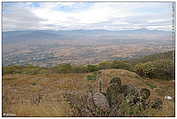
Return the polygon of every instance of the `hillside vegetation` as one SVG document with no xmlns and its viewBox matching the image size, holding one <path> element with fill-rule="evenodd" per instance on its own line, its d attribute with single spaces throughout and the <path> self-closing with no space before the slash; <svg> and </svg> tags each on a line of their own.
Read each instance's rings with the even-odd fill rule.
<svg viewBox="0 0 177 119">
<path fill-rule="evenodd" d="M 147 101 L 153 101 L 156 99 L 160 99 L 163 103 L 162 108 L 154 109 L 149 107 L 145 110 L 139 110 L 139 108 L 130 106 L 123 105 L 120 109 L 122 112 L 120 116 L 175 116 L 175 103 L 174 96 L 175 98 L 174 65 L 174 61 L 173 57 L 169 57 L 175 52 L 169 52 L 165 53 L 157 54 L 157 56 L 153 55 L 145 58 L 150 60 L 139 59 L 139 62 L 121 61 L 105 61 L 98 64 L 86 65 L 81 65 L 61 64 L 50 68 L 34 66 L 30 65 L 26 66 L 13 66 L 3 67 L 3 113 L 7 113 L 14 114 L 17 116 L 83 116 L 76 113 L 76 109 L 80 110 L 82 108 L 73 108 L 72 104 L 67 102 L 64 95 L 69 94 L 71 95 L 70 99 L 76 104 L 84 102 L 79 101 L 79 96 L 84 95 L 90 91 L 97 92 L 101 92 L 105 95 L 110 86 L 110 82 L 116 77 L 120 78 L 122 85 L 126 85 L 136 87 L 136 89 L 145 89 L 150 91 L 150 95 Z M 165 99 L 166 95 L 173 98 L 170 100 Z M 73 93 L 79 95 L 78 97 L 72 97 Z M 103 116 L 106 114 L 96 115 L 97 116 Z"/>
<path fill-rule="evenodd" d="M 63 95 L 67 92 L 78 93 L 83 94 L 87 92 L 91 88 L 95 90 L 99 90 L 99 80 L 86 80 L 88 73 L 71 73 L 65 74 L 59 73 L 61 74 L 39 74 L 35 75 L 23 74 L 19 74 L 3 75 L 3 112 L 15 114 L 18 116 L 73 116 L 72 110 L 65 100 L 64 101 Z M 163 100 L 163 108 L 160 110 L 150 110 L 145 112 L 144 116 L 174 116 L 174 101 L 164 100 L 164 96 L 168 95 L 174 97 L 174 82 L 165 80 L 163 81 L 159 79 L 147 80 L 143 79 L 135 73 L 126 70 L 118 69 L 111 69 L 107 70 L 101 70 L 101 76 L 100 78 L 103 82 L 103 87 L 102 91 L 105 92 L 108 85 L 110 81 L 114 76 L 122 78 L 122 84 L 133 85 L 139 88 L 146 88 L 150 90 L 151 94 L 150 99 L 152 100 L 158 97 Z"/>
<path fill-rule="evenodd" d="M 98 64 L 81 65 L 61 64 L 58 65 L 53 67 L 48 68 L 44 67 L 34 66 L 30 65 L 24 66 L 11 66 L 3 67 L 3 74 L 42 74 L 61 73 L 86 73 L 98 71 L 104 69 L 123 69 L 135 72 L 141 76 L 143 77 L 152 78 L 168 79 L 169 80 L 174 79 L 174 72 L 175 74 L 174 65 L 174 51 L 168 51 L 170 52 L 161 53 L 143 57 L 144 58 L 130 60 L 128 61 L 122 61 L 117 60 L 113 61 L 105 61 Z"/>
</svg>

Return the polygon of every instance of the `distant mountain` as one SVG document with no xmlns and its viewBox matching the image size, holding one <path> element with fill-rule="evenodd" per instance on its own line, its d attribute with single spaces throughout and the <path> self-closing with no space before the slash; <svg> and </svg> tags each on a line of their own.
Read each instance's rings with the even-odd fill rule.
<svg viewBox="0 0 177 119">
<path fill-rule="evenodd" d="M 37 31 L 16 31 L 4 32 L 3 35 L 3 42 L 5 43 L 9 43 L 22 42 L 20 41 L 25 42 L 29 40 L 32 41 L 40 40 L 51 39 L 59 37 L 59 35 L 49 31 L 45 31 L 39 30 Z"/>
<path fill-rule="evenodd" d="M 115 31 L 103 30 L 99 29 L 101 30 L 60 30 L 56 31 L 52 30 L 41 30 L 15 31 L 3 32 L 3 43 L 10 43 L 25 42 L 29 42 L 38 41 L 39 42 L 47 40 L 47 41 L 50 40 L 82 40 L 83 43 L 83 40 L 98 40 L 102 39 L 102 41 L 111 39 L 130 39 L 157 40 L 169 40 L 170 36 L 171 36 L 171 32 L 167 31 L 155 30 L 142 29 L 132 30 L 125 30 Z"/>
</svg>

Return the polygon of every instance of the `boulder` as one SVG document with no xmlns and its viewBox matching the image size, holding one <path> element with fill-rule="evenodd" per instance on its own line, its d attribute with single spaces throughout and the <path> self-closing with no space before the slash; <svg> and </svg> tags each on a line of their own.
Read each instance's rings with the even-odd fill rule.
<svg viewBox="0 0 177 119">
<path fill-rule="evenodd" d="M 107 99 L 105 95 L 99 92 L 97 92 L 93 95 L 93 99 L 94 103 L 96 106 L 97 107 L 100 109 L 104 111 L 108 111 L 109 109 L 109 105 Z"/>
</svg>

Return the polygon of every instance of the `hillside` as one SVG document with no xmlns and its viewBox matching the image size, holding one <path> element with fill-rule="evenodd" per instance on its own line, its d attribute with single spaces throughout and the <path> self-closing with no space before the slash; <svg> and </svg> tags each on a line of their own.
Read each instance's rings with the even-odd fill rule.
<svg viewBox="0 0 177 119">
<path fill-rule="evenodd" d="M 175 76 L 175 72 L 174 51 L 169 51 L 167 52 L 161 53 L 157 53 L 152 55 L 146 56 L 140 58 L 128 60 L 119 60 L 103 61 L 96 64 L 87 64 L 83 65 L 81 64 L 77 65 L 73 65 L 68 63 L 65 63 L 53 66 L 54 67 L 42 67 L 30 65 L 20 66 L 22 65 L 15 65 L 7 66 L 3 67 L 3 74 L 44 74 L 63 73 L 86 73 L 98 71 L 104 69 L 123 69 L 135 72 L 141 76 L 143 77 L 150 78 L 156 78 L 168 80 L 174 80 Z"/>
<path fill-rule="evenodd" d="M 175 101 L 174 103 L 175 91 L 175 82 L 174 55 L 174 51 L 168 52 L 146 56 L 142 58 L 125 61 L 106 61 L 96 64 L 80 65 L 62 64 L 47 68 L 43 67 L 29 65 L 25 66 L 18 66 L 18 65 L 3 67 L 3 113 L 10 113 L 15 114 L 18 116 L 72 116 L 76 115 L 68 102 L 65 100 L 64 95 L 67 93 L 82 95 L 87 94 L 90 90 L 95 91 L 101 91 L 105 94 L 110 85 L 111 80 L 115 77 L 120 78 L 123 85 L 131 85 L 139 89 L 147 88 L 150 92 L 150 96 L 148 100 L 152 101 L 159 98 L 163 101 L 163 108 L 158 110 L 147 110 L 143 112 L 139 114 L 132 116 L 140 116 L 140 114 L 144 116 L 174 116 L 174 109 Z M 82 102 L 83 101 L 78 101 L 77 97 L 74 103 Z M 173 98 L 169 100 L 165 97 L 170 97 Z"/>
<path fill-rule="evenodd" d="M 176 30 L 175 18 L 176 3 L 171 1 L 161 2 L 112 2 L 63 2 L 32 2 L 2 2 L 2 75 L 2 117 L 175 117 L 175 81 L 175 48 L 176 38 L 175 34 Z"/>
<path fill-rule="evenodd" d="M 72 112 L 70 106 L 63 100 L 63 94 L 67 92 L 71 92 L 84 93 L 88 91 L 91 86 L 94 90 L 98 90 L 98 84 L 99 86 L 98 80 L 86 80 L 86 76 L 91 73 L 70 73 L 68 74 L 38 74 L 34 75 L 24 74 L 8 74 L 3 76 L 3 112 L 15 114 L 18 116 L 72 116 Z M 101 70 L 101 75 L 100 79 L 103 80 L 103 90 L 105 90 L 111 78 L 116 76 L 121 78 L 123 84 L 131 84 L 140 88 L 146 88 L 150 89 L 151 93 L 150 99 L 158 97 L 163 100 L 163 106 L 162 110 L 157 111 L 152 111 L 145 113 L 149 116 L 174 116 L 174 100 L 165 100 L 163 96 L 170 96 L 174 97 L 174 81 L 170 81 L 157 79 L 149 80 L 144 79 L 137 75 L 136 73 L 125 70 L 119 69 L 110 69 L 106 70 Z M 39 96 L 41 99 L 39 104 L 35 103 L 34 99 L 38 98 Z"/>
<path fill-rule="evenodd" d="M 150 55 L 139 58 L 133 59 L 128 61 L 131 63 L 134 64 L 140 63 L 144 63 L 149 61 L 153 61 L 161 59 L 170 59 L 174 60 L 175 56 L 175 51 L 169 51 L 167 52 L 161 53 L 157 53 Z"/>
</svg>

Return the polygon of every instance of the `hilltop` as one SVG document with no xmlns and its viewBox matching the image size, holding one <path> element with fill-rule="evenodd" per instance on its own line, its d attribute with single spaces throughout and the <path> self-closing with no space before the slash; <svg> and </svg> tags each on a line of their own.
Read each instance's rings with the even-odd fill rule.
<svg viewBox="0 0 177 119">
<path fill-rule="evenodd" d="M 24 74 L 9 74 L 3 76 L 3 93 L 4 99 L 3 108 L 3 112 L 6 112 L 15 114 L 18 116 L 72 116 L 72 112 L 68 104 L 64 100 L 62 95 L 66 92 L 75 92 L 84 93 L 88 91 L 91 86 L 94 90 L 98 90 L 99 86 L 98 80 L 87 80 L 87 76 L 91 73 L 70 73 L 68 74 L 38 74 L 34 75 Z M 105 70 L 101 70 L 101 75 L 100 79 L 103 80 L 103 86 L 104 90 L 105 90 L 112 77 L 116 76 L 121 78 L 123 84 L 131 84 L 140 88 L 148 88 L 151 92 L 150 100 L 157 97 L 163 99 L 164 103 L 162 110 L 156 111 L 147 112 L 147 116 L 174 116 L 174 101 L 164 100 L 164 97 L 166 95 L 174 97 L 174 82 L 165 80 L 163 81 L 159 79 L 148 80 L 144 79 L 136 74 L 136 73 L 125 70 L 119 69 L 109 69 Z M 35 99 L 41 95 L 41 100 L 39 104 L 36 104 L 33 99 Z"/>
</svg>

